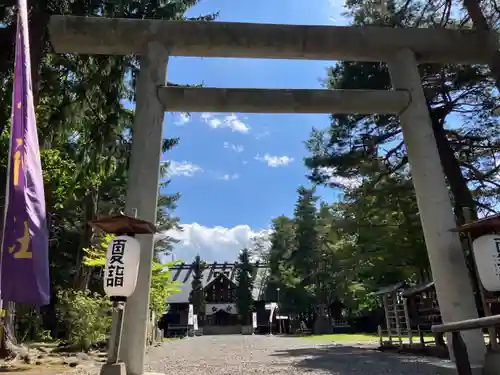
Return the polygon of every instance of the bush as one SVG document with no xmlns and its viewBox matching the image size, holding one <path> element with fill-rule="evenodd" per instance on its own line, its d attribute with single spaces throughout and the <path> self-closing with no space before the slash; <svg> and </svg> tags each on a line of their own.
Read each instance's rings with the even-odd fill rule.
<svg viewBox="0 0 500 375">
<path fill-rule="evenodd" d="M 87 351 L 94 344 L 106 339 L 111 326 L 111 304 L 108 298 L 96 293 L 85 292 L 70 290 L 62 290 L 57 293 L 58 301 L 56 307 L 56 311 L 59 318 L 67 328 L 67 343 L 75 349 Z"/>
</svg>

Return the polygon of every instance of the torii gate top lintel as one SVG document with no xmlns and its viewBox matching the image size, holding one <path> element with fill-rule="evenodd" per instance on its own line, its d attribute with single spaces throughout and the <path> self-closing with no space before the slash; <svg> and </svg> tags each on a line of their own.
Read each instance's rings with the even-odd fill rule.
<svg viewBox="0 0 500 375">
<path fill-rule="evenodd" d="M 113 18 L 64 16 L 57 15 L 51 17 L 49 27 L 52 44 L 57 53 L 104 54 L 114 55 L 143 54 L 148 42 L 154 41 L 166 46 L 171 56 L 223 57 L 320 60 L 363 61 L 385 61 L 396 52 L 404 48 L 412 49 L 420 62 L 441 63 L 489 63 L 498 47 L 498 36 L 495 32 L 436 28 L 409 28 L 326 26 L 288 25 L 248 23 L 150 20 Z"/>
</svg>

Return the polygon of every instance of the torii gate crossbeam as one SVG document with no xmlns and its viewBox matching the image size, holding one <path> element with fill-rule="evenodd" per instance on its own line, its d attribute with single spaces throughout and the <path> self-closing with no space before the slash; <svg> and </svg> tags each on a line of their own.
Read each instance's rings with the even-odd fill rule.
<svg viewBox="0 0 500 375">
<path fill-rule="evenodd" d="M 126 210 L 137 209 L 138 217 L 155 223 L 164 115 L 165 110 L 277 112 L 308 113 L 339 112 L 366 113 L 370 111 L 399 114 L 425 237 L 426 244 L 444 323 L 478 317 L 459 236 L 450 231 L 456 224 L 417 67 L 418 62 L 488 64 L 498 47 L 497 33 L 482 31 L 463 31 L 444 29 L 397 29 L 382 27 L 302 26 L 217 22 L 142 20 L 62 16 L 52 16 L 49 25 L 52 44 L 57 53 L 73 53 L 119 55 L 136 54 L 141 56 L 141 69 L 137 82 L 136 108 L 127 192 Z M 195 89 L 166 87 L 166 75 L 169 56 L 229 57 L 322 60 L 383 61 L 388 63 L 394 91 L 362 91 L 358 95 L 346 92 L 319 90 Z M 136 292 L 131 296 L 126 310 L 123 343 L 120 357 L 126 364 L 130 375 L 141 375 L 143 370 L 148 313 L 153 237 L 148 235 L 139 235 L 142 251 Z M 471 364 L 483 364 L 485 349 L 482 334 L 479 330 L 463 333 Z M 361 102 L 362 97 L 374 101 L 368 104 Z M 265 104 L 259 95 L 266 95 Z"/>
<path fill-rule="evenodd" d="M 219 57 L 278 59 L 361 61 L 384 61 L 402 48 L 410 48 L 417 56 L 419 62 L 444 63 L 489 63 L 497 47 L 498 39 L 496 34 L 487 31 L 455 30 L 440 28 L 409 28 L 321 26 L 264 24 L 224 22 L 175 21 L 52 16 L 49 27 L 52 45 L 58 53 L 68 53 L 120 55 L 135 54 L 145 54 L 147 43 L 154 41 L 164 46 L 172 56 Z"/>
</svg>

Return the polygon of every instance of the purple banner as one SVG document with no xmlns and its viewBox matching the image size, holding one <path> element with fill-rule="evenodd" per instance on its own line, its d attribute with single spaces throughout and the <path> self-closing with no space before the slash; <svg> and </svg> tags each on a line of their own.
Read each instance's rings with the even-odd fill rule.
<svg viewBox="0 0 500 375">
<path fill-rule="evenodd" d="M 27 5 L 27 0 L 18 0 L 18 7 L 12 116 L 8 175 L 6 195 L 6 203 L 0 275 L 1 281 L 0 298 L 5 301 L 41 306 L 50 303 L 50 286 L 48 252 L 48 236 L 43 181 L 33 99 L 30 62 Z"/>
</svg>

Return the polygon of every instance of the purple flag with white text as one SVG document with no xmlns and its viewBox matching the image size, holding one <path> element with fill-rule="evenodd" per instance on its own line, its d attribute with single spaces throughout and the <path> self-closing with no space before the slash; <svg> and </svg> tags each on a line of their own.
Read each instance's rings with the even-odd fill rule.
<svg viewBox="0 0 500 375">
<path fill-rule="evenodd" d="M 48 252 L 48 235 L 43 180 L 32 90 L 28 25 L 27 0 L 18 0 L 17 30 L 16 34 L 14 84 L 12 107 L 12 118 L 6 198 L 6 202 L 1 264 L 1 281 L 0 298 L 5 301 L 41 306 L 50 303 L 50 286 Z"/>
</svg>

